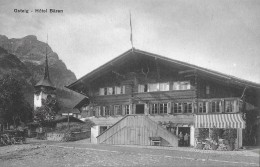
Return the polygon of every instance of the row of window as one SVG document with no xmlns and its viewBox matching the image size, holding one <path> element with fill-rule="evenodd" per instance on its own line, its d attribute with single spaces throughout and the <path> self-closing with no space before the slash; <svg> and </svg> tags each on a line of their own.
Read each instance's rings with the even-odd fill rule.
<svg viewBox="0 0 260 167">
<path fill-rule="evenodd" d="M 126 115 L 130 114 L 130 105 L 115 105 L 113 106 L 96 106 L 94 109 L 93 116 L 111 116 L 122 115 Z"/>
<path fill-rule="evenodd" d="M 167 114 L 167 113 L 171 114 L 192 113 L 194 112 L 195 104 L 191 102 L 181 102 L 175 103 L 167 102 L 169 103 L 164 102 L 166 103 L 153 103 L 149 105 L 149 114 L 153 115 L 160 114 Z M 224 101 L 226 102 L 220 101 L 214 101 L 212 102 L 198 102 L 198 113 L 207 113 L 211 112 L 212 113 L 217 113 L 226 112 L 224 113 L 236 112 L 237 102 L 238 101 Z M 124 115 L 131 114 L 131 105 L 113 105 L 109 106 L 96 106 L 92 115 L 95 116 L 109 116 Z M 224 103 L 226 105 L 223 107 Z"/>
<path fill-rule="evenodd" d="M 110 95 L 121 94 L 125 94 L 125 86 L 116 86 L 114 87 L 110 87 L 100 88 L 99 91 L 99 95 Z"/>
<path fill-rule="evenodd" d="M 139 93 L 146 92 L 166 91 L 170 91 L 170 82 L 164 82 L 162 83 L 157 83 L 139 84 L 138 87 L 138 91 Z M 99 95 L 112 95 L 121 94 L 125 94 L 125 86 L 116 86 L 114 87 L 108 87 L 100 88 L 99 91 Z M 191 89 L 191 86 L 189 81 L 179 81 L 177 82 L 173 82 L 172 88 L 171 90 L 187 90 Z"/>
<path fill-rule="evenodd" d="M 138 85 L 138 91 L 139 93 L 146 92 L 164 91 L 169 91 L 170 89 L 170 82 L 165 82 L 163 83 L 154 83 L 142 84 Z M 191 86 L 189 81 L 181 81 L 176 82 L 173 82 L 172 89 L 173 90 L 187 90 L 191 89 Z"/>
</svg>

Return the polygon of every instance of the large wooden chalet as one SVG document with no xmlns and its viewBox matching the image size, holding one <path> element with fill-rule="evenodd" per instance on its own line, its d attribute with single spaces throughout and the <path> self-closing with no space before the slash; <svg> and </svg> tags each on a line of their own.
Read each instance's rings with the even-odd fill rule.
<svg viewBox="0 0 260 167">
<path fill-rule="evenodd" d="M 133 48 L 89 73 L 67 87 L 72 90 L 87 96 L 90 101 L 80 105 L 80 111 L 88 113 L 87 118 L 92 120 L 96 125 L 91 130 L 91 143 L 146 145 L 156 144 L 155 141 L 161 141 L 157 144 L 163 145 L 178 146 L 178 133 L 189 134 L 189 142 L 191 146 L 195 145 L 196 137 L 199 128 L 232 128 L 237 129 L 237 143 L 242 147 L 242 131 L 245 127 L 245 122 L 242 116 L 242 106 L 245 104 L 247 110 L 255 109 L 259 101 L 259 91 L 260 85 L 255 83 L 240 79 L 214 71 L 154 54 L 139 50 Z"/>
</svg>

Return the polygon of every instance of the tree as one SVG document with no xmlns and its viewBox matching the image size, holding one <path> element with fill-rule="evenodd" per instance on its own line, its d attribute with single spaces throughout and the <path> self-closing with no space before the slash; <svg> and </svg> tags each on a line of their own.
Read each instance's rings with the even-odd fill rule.
<svg viewBox="0 0 260 167">
<path fill-rule="evenodd" d="M 16 127 L 19 123 L 23 122 L 25 123 L 30 121 L 32 117 L 32 108 L 28 102 L 26 102 L 23 93 L 23 88 L 22 83 L 24 82 L 20 79 L 16 79 L 14 75 L 7 74 L 0 78 L 0 109 L 3 120 L 5 124 L 12 124 Z"/>
<path fill-rule="evenodd" d="M 42 99 L 43 103 L 43 106 L 36 109 L 34 116 L 34 120 L 37 122 L 41 122 L 48 121 L 55 119 L 55 117 L 59 110 L 60 109 L 58 103 L 55 98 L 49 95 L 48 95 L 46 99 L 47 100 Z"/>
</svg>

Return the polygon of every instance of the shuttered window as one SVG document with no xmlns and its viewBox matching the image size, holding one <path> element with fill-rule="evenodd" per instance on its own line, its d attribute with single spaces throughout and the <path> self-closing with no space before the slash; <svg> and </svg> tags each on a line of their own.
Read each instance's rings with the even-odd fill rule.
<svg viewBox="0 0 260 167">
<path fill-rule="evenodd" d="M 192 113 L 192 103 L 190 102 L 188 103 L 183 103 L 183 112 L 186 113 Z"/>
<path fill-rule="evenodd" d="M 206 111 L 206 102 L 199 102 L 198 105 L 198 112 L 201 113 L 206 113 L 207 109 Z"/>
<path fill-rule="evenodd" d="M 130 113 L 130 105 L 125 105 L 124 108 L 126 116 L 127 115 L 131 114 Z"/>
<path fill-rule="evenodd" d="M 225 102 L 225 112 L 230 113 L 231 112 L 235 112 L 235 108 L 234 101 L 230 101 L 228 100 L 226 101 Z"/>
<path fill-rule="evenodd" d="M 159 106 L 159 113 L 164 114 L 168 113 L 167 112 L 167 103 L 160 103 Z"/>
<path fill-rule="evenodd" d="M 125 86 L 116 86 L 114 87 L 110 87 L 100 88 L 99 91 L 99 95 L 108 95 L 121 94 L 125 94 Z"/>
<path fill-rule="evenodd" d="M 211 104 L 211 112 L 216 113 L 222 112 L 221 111 L 221 106 L 222 108 L 221 103 L 221 101 L 212 101 Z"/>
<path fill-rule="evenodd" d="M 158 114 L 158 104 L 156 102 L 155 104 L 151 104 L 151 107 L 150 114 Z"/>
<path fill-rule="evenodd" d="M 159 91 L 159 84 L 157 83 L 151 83 L 153 84 L 148 84 L 148 91 L 151 92 Z"/>
<path fill-rule="evenodd" d="M 169 91 L 169 82 L 165 82 L 167 83 L 159 83 L 159 91 Z"/>
<path fill-rule="evenodd" d="M 182 103 L 173 103 L 173 113 L 182 113 Z"/>
<path fill-rule="evenodd" d="M 173 82 L 173 90 L 187 90 L 191 89 L 190 81 L 180 81 L 176 82 Z"/>
</svg>

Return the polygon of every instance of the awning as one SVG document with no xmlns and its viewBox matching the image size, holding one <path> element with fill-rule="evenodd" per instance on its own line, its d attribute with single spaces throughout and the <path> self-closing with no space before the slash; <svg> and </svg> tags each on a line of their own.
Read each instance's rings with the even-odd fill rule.
<svg viewBox="0 0 260 167">
<path fill-rule="evenodd" d="M 196 115 L 195 120 L 195 128 L 233 128 L 240 128 L 244 129 L 245 127 L 245 122 L 242 118 L 241 114 L 206 114 L 204 115 Z"/>
</svg>

